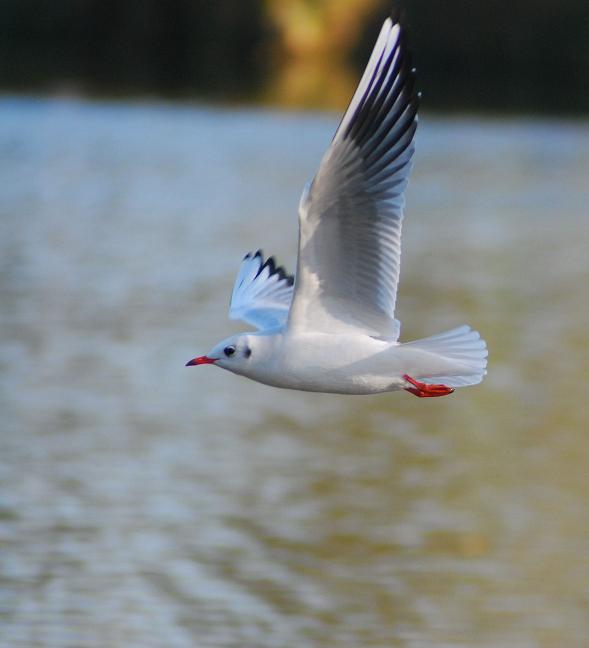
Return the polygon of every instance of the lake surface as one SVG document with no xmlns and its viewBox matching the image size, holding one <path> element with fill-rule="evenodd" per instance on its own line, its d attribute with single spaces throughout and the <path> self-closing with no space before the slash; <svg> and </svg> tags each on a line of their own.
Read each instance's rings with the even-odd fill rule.
<svg viewBox="0 0 589 648">
<path fill-rule="evenodd" d="M 189 648 L 396 647 L 577 648 L 589 642 L 589 223 L 589 123 L 422 117 L 404 231 L 404 254 L 398 310 L 405 341 L 468 322 L 485 336 L 491 352 L 486 382 L 442 399 L 418 399 L 404 392 L 368 398 L 282 392 L 210 367 L 184 368 L 185 362 L 241 327 L 226 316 L 232 282 L 244 252 L 261 247 L 292 271 L 296 255 L 296 209 L 303 184 L 313 173 L 338 121 L 337 116 L 208 107 L 3 98 L 0 109 L 0 645 L 10 647 L 142 647 Z"/>
</svg>

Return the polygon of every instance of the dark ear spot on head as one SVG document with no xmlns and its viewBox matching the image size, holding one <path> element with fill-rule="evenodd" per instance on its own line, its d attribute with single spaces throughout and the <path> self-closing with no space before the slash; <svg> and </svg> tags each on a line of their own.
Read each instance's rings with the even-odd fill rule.
<svg viewBox="0 0 589 648">
<path fill-rule="evenodd" d="M 250 347 L 246 347 L 244 351 L 244 354 L 245 358 L 249 358 L 251 356 L 252 352 L 251 348 Z"/>
</svg>

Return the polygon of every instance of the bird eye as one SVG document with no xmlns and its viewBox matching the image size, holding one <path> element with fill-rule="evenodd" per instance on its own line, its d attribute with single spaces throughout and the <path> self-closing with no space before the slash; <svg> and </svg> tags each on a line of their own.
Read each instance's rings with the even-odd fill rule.
<svg viewBox="0 0 589 648">
<path fill-rule="evenodd" d="M 235 346 L 231 345 L 228 346 L 224 348 L 224 353 L 227 357 L 231 357 L 235 352 L 236 350 Z"/>
</svg>

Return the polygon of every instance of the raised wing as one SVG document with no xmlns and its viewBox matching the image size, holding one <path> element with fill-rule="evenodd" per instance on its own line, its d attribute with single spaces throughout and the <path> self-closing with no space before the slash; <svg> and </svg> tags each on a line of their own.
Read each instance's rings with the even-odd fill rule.
<svg viewBox="0 0 589 648">
<path fill-rule="evenodd" d="M 303 193 L 299 209 L 299 252 L 295 290 L 289 320 L 290 329 L 341 332 L 351 329 L 375 336 L 398 339 L 399 325 L 394 316 L 400 261 L 400 244 L 405 190 L 410 172 L 417 121 L 418 96 L 414 91 L 414 75 L 400 25 L 389 18 L 385 21 L 361 81 L 312 182 Z"/>
<path fill-rule="evenodd" d="M 255 254 L 249 253 L 244 257 L 235 282 L 230 303 L 229 318 L 236 320 L 242 320 L 262 330 L 282 325 L 287 319 L 293 291 L 294 277 L 286 274 L 283 268 L 276 266 L 273 256 L 264 261 L 262 250 L 258 250 Z"/>
</svg>

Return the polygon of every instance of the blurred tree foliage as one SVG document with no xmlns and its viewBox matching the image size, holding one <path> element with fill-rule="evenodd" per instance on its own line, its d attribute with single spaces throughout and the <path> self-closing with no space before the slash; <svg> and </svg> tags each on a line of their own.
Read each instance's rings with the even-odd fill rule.
<svg viewBox="0 0 589 648">
<path fill-rule="evenodd" d="M 263 45 L 271 40 L 263 4 L 258 0 L 88 0 L 0 0 L 0 22 L 4 30 L 0 54 L 0 85 L 19 88 L 42 87 L 67 87 L 106 92 L 153 92 L 167 94 L 186 92 L 201 94 L 222 90 L 230 95 L 251 91 L 256 85 L 265 66 L 261 53 Z"/>
<path fill-rule="evenodd" d="M 260 99 L 297 105 L 340 105 L 348 97 L 393 0 L 0 0 L 0 87 L 13 90 L 67 90 L 104 93 L 149 93 L 234 99 Z M 589 0 L 430 0 L 398 0 L 407 22 L 426 108 L 583 112 L 589 109 Z"/>
</svg>

